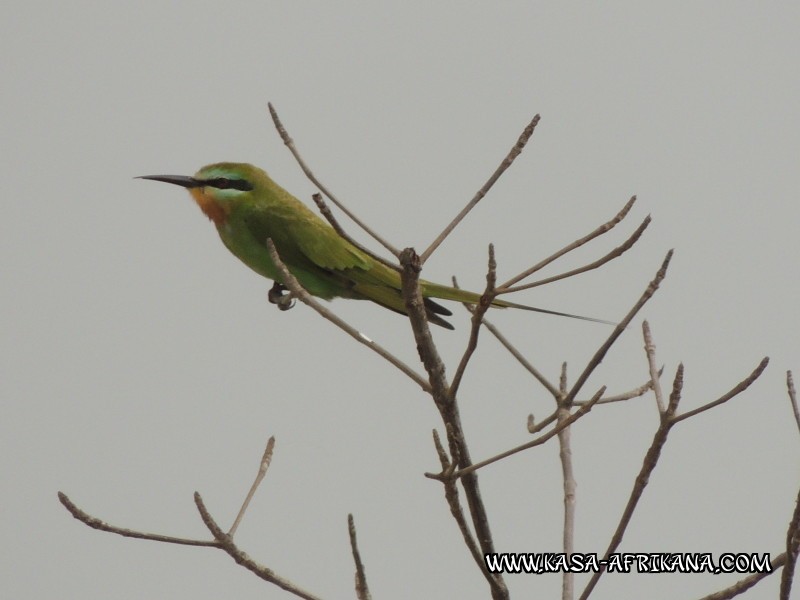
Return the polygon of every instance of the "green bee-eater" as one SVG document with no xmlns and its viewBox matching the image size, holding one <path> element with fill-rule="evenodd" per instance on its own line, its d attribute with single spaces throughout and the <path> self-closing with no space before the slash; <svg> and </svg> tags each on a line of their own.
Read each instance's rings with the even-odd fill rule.
<svg viewBox="0 0 800 600">
<path fill-rule="evenodd" d="M 279 294 L 282 278 L 270 256 L 266 242 L 271 238 L 281 259 L 309 294 L 328 300 L 338 297 L 370 300 L 395 312 L 406 314 L 399 273 L 364 253 L 338 234 L 333 228 L 292 195 L 279 186 L 261 169 L 245 163 L 217 163 L 202 168 L 193 177 L 166 175 L 145 176 L 140 178 L 175 184 L 187 188 L 203 212 L 215 225 L 222 241 L 231 252 L 255 272 L 274 281 Z M 435 298 L 475 304 L 481 299 L 479 294 L 422 280 L 420 284 L 428 320 L 445 328 L 454 328 L 439 315 L 450 316 L 451 312 L 430 298 Z M 526 306 L 496 299 L 492 306 L 510 307 L 589 320 L 595 319 Z"/>
</svg>

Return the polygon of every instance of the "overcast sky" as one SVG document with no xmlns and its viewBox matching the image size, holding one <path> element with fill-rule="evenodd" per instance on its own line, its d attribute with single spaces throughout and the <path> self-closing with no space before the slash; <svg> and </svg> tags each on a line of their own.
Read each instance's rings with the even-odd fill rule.
<svg viewBox="0 0 800 600">
<path fill-rule="evenodd" d="M 287 598 L 216 551 L 136 541 L 92 530 L 72 519 L 55 498 L 60 489 L 91 514 L 123 527 L 207 539 L 191 497 L 197 489 L 224 527 L 234 518 L 270 434 L 278 438 L 273 464 L 235 538 L 252 557 L 323 598 L 354 598 L 345 515 L 354 513 L 373 598 L 487 598 L 487 586 L 471 561 L 436 483 L 422 477 L 439 466 L 429 433 L 442 425 L 431 401 L 409 380 L 303 305 L 283 314 L 265 301 L 269 284 L 233 258 L 183 189 L 132 178 L 163 173 L 190 175 L 204 164 L 225 160 L 257 163 L 304 202 L 315 192 L 273 130 L 265 104 L 273 102 L 313 171 L 359 215 L 398 246 L 424 248 L 485 182 L 536 112 L 543 118 L 523 155 L 425 266 L 425 278 L 483 287 L 487 244 L 494 242 L 502 281 L 611 218 L 634 193 L 639 199 L 625 223 L 548 271 L 550 275 L 594 259 L 620 243 L 650 213 L 654 220 L 636 248 L 601 271 L 519 294 L 519 302 L 617 321 L 641 294 L 669 248 L 676 249 L 667 279 L 587 384 L 585 397 L 604 384 L 615 394 L 647 381 L 640 321 L 649 319 L 668 386 L 681 360 L 686 368 L 682 410 L 694 409 L 726 392 L 769 356 L 769 368 L 745 395 L 676 427 L 620 550 L 642 552 L 781 552 L 798 485 L 798 432 L 786 397 L 786 370 L 800 374 L 799 278 L 800 10 L 795 2 L 543 3 L 357 2 L 79 2 L 11 2 L 1 20 L 2 304 L 0 587 L 8 598 Z M 623 404 L 598 408 L 573 428 L 573 450 L 577 482 L 577 548 L 603 553 L 659 420 L 650 395 Z M 551 443 L 480 471 L 480 480 L 498 551 L 559 552 L 562 505 L 558 447 Z M 553 399 L 487 334 L 459 393 L 463 420 L 476 461 L 527 441 L 526 415 L 549 415 Z M 502 310 L 490 316 L 532 362 L 554 381 L 564 360 L 573 379 L 611 330 L 603 325 Z M 696 598 L 737 581 L 736 575 L 618 576 L 603 577 L 594 597 Z M 338 300 L 330 308 L 421 371 L 407 321 L 369 303 Z M 454 305 L 456 332 L 434 331 L 451 376 L 469 334 L 468 314 Z M 508 576 L 513 597 L 558 597 L 559 576 Z M 774 575 L 747 597 L 775 598 L 779 576 Z"/>
</svg>

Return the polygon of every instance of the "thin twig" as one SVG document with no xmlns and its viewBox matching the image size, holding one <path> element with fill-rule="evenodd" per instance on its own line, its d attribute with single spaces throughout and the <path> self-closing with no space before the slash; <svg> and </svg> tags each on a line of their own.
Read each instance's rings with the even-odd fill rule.
<svg viewBox="0 0 800 600">
<path fill-rule="evenodd" d="M 369 235 L 395 256 L 399 256 L 399 251 L 391 244 L 376 233 L 345 206 L 316 178 L 299 153 L 292 139 L 283 125 L 273 105 L 268 102 L 268 108 L 275 126 L 283 142 L 287 146 L 302 170 L 311 182 L 332 202 Z"/>
<path fill-rule="evenodd" d="M 653 387 L 652 380 L 648 380 L 647 382 L 631 390 L 616 395 L 606 396 L 597 403 L 597 405 L 625 401 L 642 396 Z M 577 400 L 573 402 L 574 407 L 583 405 L 586 401 Z M 659 378 L 663 372 L 663 366 L 657 373 Z"/>
<path fill-rule="evenodd" d="M 800 409 L 798 408 L 798 404 L 796 392 L 793 379 L 792 371 L 790 369 L 787 373 L 787 388 L 790 402 L 798 429 L 800 430 Z"/>
<path fill-rule="evenodd" d="M 625 242 L 602 257 L 581 267 L 553 276 L 535 282 L 509 287 L 498 288 L 498 294 L 505 294 L 533 288 L 578 275 L 598 268 L 623 254 L 635 244 L 638 240 L 651 221 L 649 214 L 640 225 Z"/>
<path fill-rule="evenodd" d="M 634 317 L 656 292 L 665 277 L 674 251 L 670 249 L 655 276 L 640 298 L 596 352 L 572 387 L 565 401 L 573 402 L 578 393 L 589 377 L 602 361 L 608 351 L 617 339 L 627 327 Z"/>
<path fill-rule="evenodd" d="M 556 409 L 547 417 L 540 422 L 536 422 L 533 414 L 528 414 L 527 428 L 529 433 L 533 434 L 542 431 L 546 427 L 557 420 L 558 416 L 558 409 Z M 601 402 L 599 399 L 596 403 L 597 405 Z M 589 401 L 582 403 L 585 405 Z"/>
<path fill-rule="evenodd" d="M 632 196 L 622 209 L 610 220 L 603 224 L 587 235 L 569 244 L 550 256 L 523 272 L 505 282 L 498 287 L 502 289 L 508 288 L 548 265 L 562 256 L 583 245 L 597 237 L 606 233 L 615 227 L 618 223 L 624 219 L 632 207 L 636 200 L 636 196 Z"/>
<path fill-rule="evenodd" d="M 621 541 L 653 472 L 657 466 L 661 451 L 667 440 L 669 432 L 674 423 L 670 418 L 679 405 L 683 383 L 683 365 L 679 364 L 673 383 L 673 388 L 668 409 L 661 420 L 650 447 L 645 455 L 641 469 L 635 480 L 634 485 L 625 508 L 604 556 L 605 561 L 617 549 Z M 580 600 L 586 600 L 592 592 L 606 569 L 602 569 L 594 573 L 580 597 Z"/>
<path fill-rule="evenodd" d="M 313 309 L 323 317 L 331 322 L 362 344 L 368 347 L 396 367 L 410 378 L 426 392 L 430 393 L 431 389 L 430 384 L 411 368 L 381 346 L 351 326 L 311 297 L 290 272 L 279 256 L 272 240 L 268 239 L 267 244 L 270 255 L 282 277 L 284 284 L 296 298 Z"/>
<path fill-rule="evenodd" d="M 547 433 L 526 443 L 501 453 L 485 460 L 475 463 L 468 467 L 458 470 L 451 477 L 460 478 L 472 474 L 477 470 L 503 459 L 523 451 L 543 444 L 556 435 L 565 428 L 571 425 L 590 411 L 600 398 L 605 391 L 605 386 L 603 386 L 588 403 L 581 407 Z M 441 478 L 440 474 L 425 473 L 426 477 L 437 479 Z"/>
<path fill-rule="evenodd" d="M 271 462 L 275 441 L 275 437 L 271 436 L 268 440 L 265 450 L 261 459 L 256 477 L 239 511 L 235 520 L 228 533 L 229 537 L 233 537 L 254 495 L 256 490 L 264 478 Z"/>
<path fill-rule="evenodd" d="M 769 358 L 765 356 L 752 373 L 728 392 L 716 400 L 698 408 L 676 416 L 672 417 L 673 422 L 676 423 L 694 416 L 724 403 L 728 401 L 748 388 L 762 373 L 769 363 Z"/>
<path fill-rule="evenodd" d="M 213 518 L 206 507 L 199 493 L 195 491 L 194 498 L 196 506 L 204 523 L 217 541 L 219 547 L 231 556 L 236 563 L 251 571 L 260 578 L 306 600 L 319 600 L 318 597 L 300 588 L 288 580 L 278 575 L 269 568 L 259 564 L 246 553 L 238 548 L 231 537 L 222 530 Z"/>
<path fill-rule="evenodd" d="M 212 540 L 199 540 L 184 538 L 141 532 L 111 525 L 97 518 L 90 515 L 75 505 L 67 495 L 59 491 L 58 496 L 59 500 L 72 515 L 75 518 L 91 528 L 116 534 L 120 536 L 181 545 L 211 547 L 220 547 L 219 542 Z"/>
<path fill-rule="evenodd" d="M 722 590 L 706 595 L 698 600 L 729 600 L 747 591 L 758 583 L 774 573 L 778 569 L 786 564 L 787 560 L 787 554 L 783 553 L 770 560 L 770 569 L 760 572 L 751 575 Z"/>
<path fill-rule="evenodd" d="M 787 529 L 786 542 L 786 555 L 787 559 L 781 577 L 779 600 L 789 600 L 793 582 L 794 572 L 800 548 L 800 490 L 798 490 L 792 518 Z"/>
<path fill-rule="evenodd" d="M 433 429 L 433 440 L 442 469 L 445 476 L 442 481 L 445 493 L 445 498 L 451 513 L 462 535 L 463 540 L 480 571 L 492 587 L 499 587 L 503 585 L 502 580 L 496 581 L 498 576 L 485 568 L 484 556 L 479 547 L 475 538 L 469 528 L 461 504 L 456 480 L 449 478 L 457 467 L 458 457 L 449 458 L 437 431 Z"/>
<path fill-rule="evenodd" d="M 551 382 L 528 361 L 525 357 L 500 331 L 497 327 L 490 322 L 484 319 L 483 324 L 492 334 L 530 374 L 540 382 L 554 398 L 558 398 L 558 390 Z"/>
<path fill-rule="evenodd" d="M 575 525 L 576 494 L 577 484 L 575 478 L 572 458 L 571 441 L 571 427 L 565 427 L 558 433 L 559 447 L 559 456 L 562 468 L 562 480 L 564 509 L 563 522 L 563 533 L 562 537 L 563 551 L 569 560 L 574 551 Z M 574 596 L 574 573 L 567 569 L 562 575 L 562 600 L 572 600 Z M 563 362 L 559 390 L 562 398 L 566 397 L 567 387 L 567 363 Z M 570 406 L 560 402 L 557 408 L 559 425 L 570 417 Z"/>
<path fill-rule="evenodd" d="M 652 339 L 652 336 L 648 321 L 644 320 L 642 324 L 645 351 L 648 362 L 648 366 L 650 375 L 650 381 L 652 385 L 659 414 L 663 414 L 665 410 L 665 405 L 663 399 L 663 394 L 660 382 L 660 375 L 657 371 L 655 351 L 655 345 Z"/>
<path fill-rule="evenodd" d="M 348 513 L 348 530 L 352 553 L 356 569 L 355 578 L 355 587 L 358 600 L 371 600 L 371 596 L 366 579 L 365 571 L 358 548 L 356 532 L 353 515 Z"/>
<path fill-rule="evenodd" d="M 477 347 L 479 334 L 483 318 L 495 297 L 495 292 L 494 288 L 496 281 L 496 263 L 493 244 L 490 244 L 488 251 L 489 256 L 485 290 L 480 303 L 472 309 L 471 329 L 470 334 L 466 348 L 457 368 L 450 386 L 450 396 L 455 398 L 468 363 Z"/>
<path fill-rule="evenodd" d="M 452 220 L 423 253 L 419 256 L 420 264 L 424 264 L 431 255 L 451 232 L 478 203 L 484 197 L 499 178 L 511 165 L 523 149 L 532 135 L 540 119 L 540 115 L 537 114 L 526 127 L 511 150 L 491 176 L 476 194 L 457 216 Z"/>
</svg>

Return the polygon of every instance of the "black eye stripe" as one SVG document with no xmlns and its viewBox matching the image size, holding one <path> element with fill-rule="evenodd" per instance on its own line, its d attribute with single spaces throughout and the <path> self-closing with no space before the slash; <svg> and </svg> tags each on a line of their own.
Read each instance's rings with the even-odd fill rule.
<svg viewBox="0 0 800 600">
<path fill-rule="evenodd" d="M 222 177 L 218 178 L 203 180 L 204 185 L 217 188 L 218 189 L 235 189 L 241 191 L 249 191 L 253 189 L 253 186 L 247 181 L 243 179 L 232 179 Z"/>
</svg>

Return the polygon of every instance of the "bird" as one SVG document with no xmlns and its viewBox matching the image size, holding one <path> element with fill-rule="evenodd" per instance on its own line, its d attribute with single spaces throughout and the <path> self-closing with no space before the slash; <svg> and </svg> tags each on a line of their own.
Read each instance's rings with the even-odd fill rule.
<svg viewBox="0 0 800 600">
<path fill-rule="evenodd" d="M 306 291 L 312 295 L 327 300 L 342 298 L 368 300 L 397 313 L 408 314 L 402 295 L 400 273 L 352 244 L 302 202 L 275 182 L 264 170 L 247 163 L 220 162 L 205 166 L 192 176 L 168 175 L 146 175 L 137 178 L 173 184 L 186 188 L 201 210 L 215 226 L 220 238 L 228 250 L 252 270 L 275 283 L 269 293 L 269 300 L 284 309 L 289 308 L 283 277 L 270 256 L 267 240 L 271 239 L 281 260 Z M 451 330 L 455 327 L 442 317 L 453 315 L 451 311 L 432 299 L 454 301 L 474 305 L 480 302 L 481 294 L 420 279 L 419 283 L 428 322 Z M 606 322 L 598 319 L 543 309 L 495 298 L 490 305 L 499 308 L 514 308 L 591 321 Z"/>
</svg>

